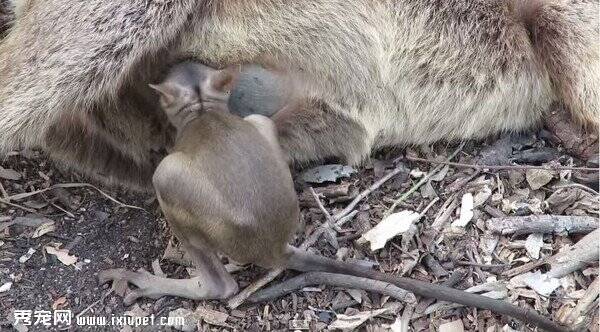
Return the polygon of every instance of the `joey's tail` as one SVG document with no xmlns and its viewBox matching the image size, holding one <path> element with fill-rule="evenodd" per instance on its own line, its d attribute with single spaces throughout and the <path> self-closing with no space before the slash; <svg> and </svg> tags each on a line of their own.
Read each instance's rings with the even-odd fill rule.
<svg viewBox="0 0 600 332">
<path fill-rule="evenodd" d="M 514 13 L 517 19 L 521 21 L 527 30 L 530 38 L 533 49 L 540 64 L 546 71 L 550 79 L 559 102 L 564 104 L 575 121 L 593 130 L 597 130 L 600 119 L 600 39 L 598 9 L 598 1 L 529 0 L 513 0 Z"/>
<path fill-rule="evenodd" d="M 316 271 L 352 275 L 387 282 L 421 296 L 460 304 L 471 307 L 490 310 L 503 315 L 509 316 L 534 325 L 548 331 L 567 331 L 567 329 L 551 321 L 532 310 L 514 306 L 507 302 L 493 299 L 444 286 L 424 282 L 408 278 L 390 275 L 356 265 L 316 255 L 288 245 L 289 258 L 286 268 L 307 272 Z"/>
</svg>

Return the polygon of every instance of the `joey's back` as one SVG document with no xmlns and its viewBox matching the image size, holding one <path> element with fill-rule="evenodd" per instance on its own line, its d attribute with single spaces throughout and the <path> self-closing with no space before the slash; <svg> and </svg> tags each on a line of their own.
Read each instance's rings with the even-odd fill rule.
<svg viewBox="0 0 600 332">
<path fill-rule="evenodd" d="M 162 208 L 175 232 L 187 236 L 197 236 L 199 241 L 206 241 L 239 262 L 253 262 L 264 266 L 279 261 L 283 250 L 282 245 L 287 243 L 296 228 L 299 208 L 289 169 L 281 156 L 252 124 L 228 113 L 207 111 L 188 123 L 181 132 L 173 152 L 160 163 L 153 178 L 153 182 Z"/>
</svg>

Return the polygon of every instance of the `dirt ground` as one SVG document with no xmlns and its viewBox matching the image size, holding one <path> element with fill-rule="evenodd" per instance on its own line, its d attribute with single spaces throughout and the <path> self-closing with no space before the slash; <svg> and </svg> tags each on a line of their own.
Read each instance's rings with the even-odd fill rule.
<svg viewBox="0 0 600 332">
<path fill-rule="evenodd" d="M 523 331 L 528 329 L 521 322 L 483 310 L 437 304 L 431 300 L 417 298 L 415 305 L 376 293 L 330 286 L 312 285 L 265 303 L 247 304 L 233 310 L 220 301 L 192 301 L 178 298 L 142 299 L 130 307 L 124 307 L 118 290 L 97 283 L 97 272 L 116 267 L 153 271 L 152 262 L 158 259 L 162 269 L 169 277 L 182 278 L 189 276 L 185 267 L 161 258 L 171 236 L 153 196 L 132 193 L 95 183 L 98 189 L 118 201 L 144 210 L 125 207 L 91 187 L 58 188 L 23 197 L 13 196 L 67 183 L 90 183 L 87 179 L 71 171 L 61 170 L 38 151 L 21 151 L 9 154 L 0 162 L 0 197 L 10 198 L 10 204 L 0 204 L 0 331 L 90 331 L 173 330 L 165 326 L 126 327 L 120 326 L 76 326 L 75 317 L 135 317 L 166 317 L 186 313 L 200 317 L 198 328 L 203 331 L 321 330 L 338 326 L 367 331 L 401 331 L 401 325 L 408 323 L 412 331 Z M 556 214 L 577 217 L 598 217 L 598 187 L 581 181 L 582 176 L 574 171 L 478 170 L 460 166 L 447 166 L 418 161 L 414 157 L 443 160 L 457 150 L 458 145 L 439 145 L 433 147 L 380 152 L 348 178 L 321 184 L 312 184 L 327 210 L 333 215 L 340 212 L 361 192 L 393 170 L 401 170 L 357 204 L 355 216 L 337 230 L 328 230 L 313 247 L 324 255 L 372 265 L 381 270 L 439 284 L 454 278 L 454 287 L 461 289 L 482 285 L 480 292 L 535 310 L 552 319 L 564 319 L 585 297 L 598 279 L 598 263 L 588 264 L 558 279 L 560 284 L 548 296 L 514 281 L 515 268 L 526 266 L 521 273 L 539 270 L 545 273 L 550 266 L 535 264 L 558 253 L 560 249 L 580 240 L 586 233 L 557 232 L 538 236 L 491 233 L 487 221 L 494 217 Z M 516 138 L 485 142 L 468 142 L 452 160 L 459 163 L 586 166 L 585 162 L 574 159 L 535 133 Z M 360 236 L 380 223 L 394 202 L 413 187 L 417 189 L 392 212 L 428 210 L 409 230 L 389 240 L 383 249 L 372 251 Z M 295 241 L 298 245 L 326 220 L 302 176 L 296 173 L 304 227 Z M 246 266 L 234 274 L 241 289 L 267 272 L 259 268 Z M 54 313 L 58 310 L 71 310 L 72 324 L 43 325 L 43 311 Z M 470 195 L 476 201 L 472 216 L 463 227 L 455 225 L 466 212 L 461 210 Z M 585 313 L 587 326 L 598 331 L 597 298 Z M 14 324 L 15 309 L 32 313 L 32 325 Z M 287 270 L 271 284 L 277 284 L 299 274 Z M 434 175 L 421 186 L 416 187 L 426 174 Z M 557 191 L 568 191 L 571 195 L 561 200 Z"/>
</svg>

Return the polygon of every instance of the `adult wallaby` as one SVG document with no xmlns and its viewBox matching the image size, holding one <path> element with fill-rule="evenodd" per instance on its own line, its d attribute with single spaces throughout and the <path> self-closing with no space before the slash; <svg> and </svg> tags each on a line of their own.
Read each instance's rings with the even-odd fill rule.
<svg viewBox="0 0 600 332">
<path fill-rule="evenodd" d="M 297 1 L 271 0 L 171 1 L 123 0 L 111 1 L 89 0 L 17 0 L 17 18 L 0 45 L 0 147 L 3 151 L 21 147 L 42 146 L 50 155 L 98 177 L 140 188 L 149 188 L 152 172 L 164 153 L 163 148 L 171 144 L 173 133 L 147 83 L 159 81 L 171 60 L 186 55 L 217 69 L 235 64 L 255 64 L 272 69 L 281 68 L 298 72 L 307 87 L 305 103 L 297 112 L 275 120 L 283 150 L 294 160 L 300 162 L 334 155 L 358 164 L 375 147 L 403 144 L 425 144 L 437 141 L 484 137 L 498 132 L 521 130 L 537 124 L 554 101 L 563 104 L 576 121 L 596 130 L 599 116 L 600 68 L 598 22 L 598 1 L 538 0 L 374 0 L 315 0 Z"/>
</svg>

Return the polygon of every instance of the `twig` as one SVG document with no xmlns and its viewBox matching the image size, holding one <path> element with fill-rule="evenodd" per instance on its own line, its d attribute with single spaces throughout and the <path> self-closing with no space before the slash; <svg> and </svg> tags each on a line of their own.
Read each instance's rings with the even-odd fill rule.
<svg viewBox="0 0 600 332">
<path fill-rule="evenodd" d="M 287 280 L 275 286 L 270 287 L 255 294 L 247 300 L 254 303 L 272 300 L 302 288 L 315 285 L 323 285 L 340 287 L 350 289 L 360 289 L 381 294 L 386 295 L 406 303 L 417 303 L 414 294 L 388 283 L 370 279 L 340 274 L 321 272 L 308 272 Z"/>
<path fill-rule="evenodd" d="M 100 299 L 94 302 L 79 313 L 74 317 L 78 318 L 90 310 L 95 306 L 101 302 L 109 295 L 113 292 L 113 290 L 115 289 L 111 288 L 106 293 L 102 295 Z"/>
<path fill-rule="evenodd" d="M 236 309 L 238 307 L 257 291 L 276 278 L 285 270 L 277 268 L 269 271 L 266 275 L 260 278 L 251 284 L 243 290 L 228 300 L 227 303 L 228 307 L 232 309 Z"/>
<path fill-rule="evenodd" d="M 435 219 L 431 225 L 431 227 L 437 234 L 441 231 L 456 209 L 458 205 L 458 199 L 456 194 L 453 194 L 445 201 L 442 207 L 439 211 Z"/>
<path fill-rule="evenodd" d="M 570 216 L 548 215 L 533 215 L 529 216 L 516 216 L 501 218 L 492 218 L 486 221 L 486 225 L 487 229 L 495 233 L 506 235 L 512 234 L 551 233 L 559 233 L 564 232 L 571 233 L 588 233 L 595 230 L 599 227 L 599 222 L 598 218 L 587 216 Z"/>
<path fill-rule="evenodd" d="M 356 205 L 374 191 L 380 187 L 386 182 L 401 172 L 406 169 L 401 165 L 399 165 L 393 170 L 388 173 L 368 188 L 355 197 L 352 202 L 347 205 L 341 212 L 333 216 L 333 220 L 337 222 L 352 212 Z"/>
<path fill-rule="evenodd" d="M 591 263 L 598 262 L 600 255 L 600 249 L 598 246 L 598 240 L 600 236 L 600 229 L 596 229 L 596 230 L 588 234 L 571 247 L 552 256 L 549 260 L 551 268 L 546 274 L 549 278 L 561 278 L 572 272 L 580 269 Z"/>
<path fill-rule="evenodd" d="M 79 235 L 78 235 L 68 243 L 65 245 L 63 249 L 65 249 L 68 251 L 70 251 L 78 245 L 84 240 L 83 236 Z"/>
<path fill-rule="evenodd" d="M 568 248 L 552 256 L 536 261 L 525 264 L 502 273 L 503 276 L 511 278 L 515 276 L 523 274 L 545 264 L 550 264 L 551 268 L 545 275 L 549 278 L 560 278 L 572 272 L 580 269 L 591 263 L 598 261 L 600 254 L 598 246 L 598 239 L 600 235 L 600 228 L 586 235 L 576 243 Z"/>
<path fill-rule="evenodd" d="M 554 186 L 553 189 L 560 190 L 562 190 L 572 188 L 577 188 L 588 192 L 594 195 L 600 195 L 600 193 L 584 185 L 576 183 L 569 183 L 571 184 L 558 185 Z"/>
<path fill-rule="evenodd" d="M 442 163 L 441 165 L 436 166 L 433 170 L 429 172 L 424 176 L 410 189 L 400 197 L 396 199 L 390 208 L 386 211 L 385 215 L 388 215 L 392 213 L 398 205 L 408 198 L 409 196 L 417 190 L 428 181 L 431 177 L 439 172 L 443 167 Z M 462 149 L 466 143 L 463 142 L 447 159 L 448 162 L 453 159 Z"/>
<path fill-rule="evenodd" d="M 57 204 L 47 199 L 46 198 L 46 202 L 47 202 L 55 208 L 61 211 L 71 218 L 75 218 L 75 215 L 69 211 L 61 207 Z"/>
<path fill-rule="evenodd" d="M 341 231 L 340 230 L 339 226 L 337 226 L 332 218 L 331 214 L 328 212 L 322 203 L 318 195 L 315 191 L 313 187 L 309 187 L 309 191 L 313 197 L 319 208 L 322 212 L 324 215 L 329 226 L 337 231 Z"/>
<path fill-rule="evenodd" d="M 356 210 L 354 210 L 347 215 L 337 220 L 336 225 L 339 227 L 343 226 L 345 223 L 353 219 L 358 213 L 358 211 Z"/>
<path fill-rule="evenodd" d="M 582 316 L 589 310 L 591 309 L 594 304 L 595 300 L 599 297 L 600 293 L 600 278 L 597 277 L 588 288 L 583 297 L 579 300 L 577 304 L 567 316 L 562 320 L 564 324 L 569 325 L 578 324 L 577 320 Z"/>
<path fill-rule="evenodd" d="M 483 210 L 491 216 L 497 218 L 503 218 L 508 216 L 503 212 L 497 208 L 486 204 L 485 206 L 484 204 Z"/>
<path fill-rule="evenodd" d="M 331 215 L 326 209 L 322 203 L 318 195 L 315 191 L 313 187 L 309 187 L 309 191 L 313 197 L 319 208 L 323 213 L 327 220 L 331 221 Z"/>
<path fill-rule="evenodd" d="M 448 275 L 448 271 L 446 271 L 436 259 L 431 254 L 427 254 L 423 257 L 423 261 L 428 268 L 433 274 L 436 278 L 439 278 Z"/>
<path fill-rule="evenodd" d="M 411 331 L 409 325 L 410 321 L 413 317 L 415 310 L 415 306 L 413 305 L 407 305 L 404 309 L 401 318 L 402 324 L 400 330 L 402 332 L 409 332 Z"/>
<path fill-rule="evenodd" d="M 314 244 L 320 237 L 329 227 L 327 224 L 323 224 L 313 231 L 313 233 L 309 235 L 301 245 L 300 248 L 304 250 L 306 250 Z"/>
<path fill-rule="evenodd" d="M 6 199 L 7 197 L 8 199 L 8 194 L 5 189 L 4 186 L 3 187 L 1 180 L 0 182 L 0 194 L 2 194 L 2 197 Z"/>
<path fill-rule="evenodd" d="M 456 162 L 444 161 L 440 161 L 422 158 L 406 156 L 408 157 L 403 158 L 410 161 L 447 165 L 456 167 L 478 169 L 501 170 L 527 170 L 529 169 L 546 170 L 554 171 L 563 170 L 596 171 L 600 171 L 600 168 L 581 167 L 565 166 L 543 166 L 521 165 L 481 165 L 460 163 Z"/>
<path fill-rule="evenodd" d="M 504 268 L 505 268 L 511 265 L 509 264 L 485 264 L 477 263 L 466 261 L 455 261 L 456 265 L 478 267 L 484 269 Z"/>
<path fill-rule="evenodd" d="M 18 208 L 31 213 L 39 214 L 36 210 L 25 207 L 21 205 L 10 202 L 9 200 L 0 198 L 0 204 L 4 204 Z"/>
<path fill-rule="evenodd" d="M 440 200 L 439 197 L 436 197 L 419 213 L 419 217 L 422 218 L 432 206 Z"/>
<path fill-rule="evenodd" d="M 66 183 L 62 184 L 56 184 L 44 189 L 42 189 L 26 193 L 18 194 L 10 196 L 6 199 L 16 201 L 49 191 L 58 188 L 74 188 L 89 187 L 94 189 L 102 195 L 108 199 L 122 207 L 127 208 L 139 210 L 149 213 L 149 212 L 142 208 L 136 206 L 128 205 L 117 200 L 95 186 L 91 184 L 85 183 Z"/>
<path fill-rule="evenodd" d="M 468 270 L 460 268 L 453 271 L 449 277 L 440 284 L 449 287 L 453 287 L 461 281 L 468 275 Z M 433 304 L 436 300 L 432 298 L 422 298 L 417 305 L 415 309 L 415 313 L 422 313 L 426 310 L 429 305 Z"/>
<path fill-rule="evenodd" d="M 504 276 L 510 278 L 530 271 L 534 269 L 547 263 L 550 257 L 546 257 L 540 260 L 530 262 L 516 267 L 506 271 L 502 272 L 502 276 Z"/>
</svg>

